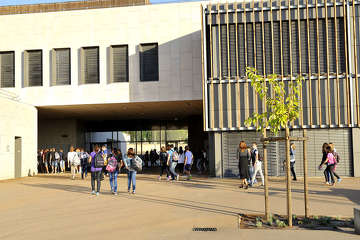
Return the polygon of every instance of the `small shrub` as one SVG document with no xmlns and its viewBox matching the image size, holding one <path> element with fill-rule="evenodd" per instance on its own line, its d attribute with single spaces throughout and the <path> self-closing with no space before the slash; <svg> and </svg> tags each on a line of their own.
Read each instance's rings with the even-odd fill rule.
<svg viewBox="0 0 360 240">
<path fill-rule="evenodd" d="M 296 220 L 297 218 L 297 217 L 294 213 L 292 216 L 293 220 Z"/>
<path fill-rule="evenodd" d="M 260 221 L 256 221 L 256 227 L 261 228 L 262 226 L 262 222 Z"/>
<path fill-rule="evenodd" d="M 340 219 L 340 217 L 338 216 L 336 216 L 335 220 L 339 221 Z"/>
<path fill-rule="evenodd" d="M 303 225 L 303 221 L 298 221 L 298 225 Z"/>
<path fill-rule="evenodd" d="M 285 222 L 281 221 L 278 219 L 277 218 L 276 223 L 277 227 L 283 228 L 287 226 Z"/>
<path fill-rule="evenodd" d="M 315 220 L 319 220 L 319 217 L 317 216 L 313 216 L 314 221 Z"/>
</svg>

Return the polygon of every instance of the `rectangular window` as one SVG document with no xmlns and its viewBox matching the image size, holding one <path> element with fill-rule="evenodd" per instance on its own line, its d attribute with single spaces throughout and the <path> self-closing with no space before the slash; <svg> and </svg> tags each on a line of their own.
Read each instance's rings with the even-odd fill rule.
<svg viewBox="0 0 360 240">
<path fill-rule="evenodd" d="M 87 84 L 98 83 L 100 82 L 99 73 L 99 47 L 84 47 L 82 48 L 81 49 L 81 79 L 80 84 Z"/>
<path fill-rule="evenodd" d="M 70 85 L 71 83 L 71 56 L 70 50 L 69 48 L 66 48 L 62 49 L 53 49 L 52 52 L 52 86 L 66 85 Z"/>
<path fill-rule="evenodd" d="M 41 86 L 42 86 L 43 75 L 42 68 L 42 50 L 26 50 L 24 53 L 24 87 Z"/>
<path fill-rule="evenodd" d="M 129 80 L 128 65 L 129 67 L 128 58 L 128 45 L 118 45 L 114 46 L 110 46 L 110 57 L 111 61 L 110 65 L 111 77 L 111 82 L 128 82 Z"/>
<path fill-rule="evenodd" d="M 6 88 L 15 87 L 15 58 L 14 54 L 16 54 L 12 51 L 8 51 L 10 52 L 0 52 L 0 87 L 2 88 Z"/>
<path fill-rule="evenodd" d="M 149 43 L 147 44 L 140 44 L 140 81 L 157 81 L 159 80 L 159 76 L 158 55 L 158 44 L 156 43 Z"/>
</svg>

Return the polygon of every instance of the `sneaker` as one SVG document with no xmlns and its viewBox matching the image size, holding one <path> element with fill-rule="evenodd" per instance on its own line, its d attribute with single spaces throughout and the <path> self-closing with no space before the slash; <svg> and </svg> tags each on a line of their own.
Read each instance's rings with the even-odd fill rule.
<svg viewBox="0 0 360 240">
<path fill-rule="evenodd" d="M 336 181 L 339 183 L 343 180 L 340 178 Z"/>
<path fill-rule="evenodd" d="M 128 189 L 128 193 L 130 193 L 130 189 Z"/>
<path fill-rule="evenodd" d="M 119 194 L 116 192 L 112 193 L 116 196 Z"/>
<path fill-rule="evenodd" d="M 94 195 L 96 194 L 95 191 L 92 191 L 91 194 Z"/>
<path fill-rule="evenodd" d="M 161 180 L 161 176 L 159 176 L 158 179 L 159 182 Z"/>
<path fill-rule="evenodd" d="M 96 192 L 96 196 L 99 196 L 99 192 Z"/>
<path fill-rule="evenodd" d="M 177 181 L 179 181 L 179 175 L 177 175 L 176 178 Z"/>
<path fill-rule="evenodd" d="M 326 185 L 330 185 L 330 183 L 328 182 L 325 183 Z"/>
<path fill-rule="evenodd" d="M 135 194 L 135 190 L 134 191 L 133 189 L 132 194 Z"/>
</svg>

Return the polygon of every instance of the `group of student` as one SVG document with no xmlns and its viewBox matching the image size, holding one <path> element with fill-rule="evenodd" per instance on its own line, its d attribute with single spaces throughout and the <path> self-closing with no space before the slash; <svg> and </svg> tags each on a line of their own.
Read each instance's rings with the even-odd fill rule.
<svg viewBox="0 0 360 240">
<path fill-rule="evenodd" d="M 237 153 L 237 158 L 239 162 L 239 170 L 241 182 L 240 188 L 243 188 L 247 189 L 248 187 L 253 185 L 257 182 L 256 177 L 257 173 L 259 173 L 262 181 L 261 185 L 264 185 L 264 178 L 262 170 L 262 158 L 260 157 L 256 142 L 253 142 L 251 148 L 248 148 L 245 142 L 241 141 L 238 148 Z M 324 172 L 325 180 L 325 184 L 335 186 L 335 180 L 334 175 L 337 179 L 338 184 L 341 182 L 341 178 L 336 172 L 336 167 L 340 160 L 340 157 L 335 148 L 333 143 L 324 143 L 322 147 L 322 151 L 323 155 L 321 163 L 319 166 L 319 171 L 325 164 L 326 166 Z M 295 150 L 296 148 L 294 143 L 290 143 L 290 169 L 293 181 L 297 181 L 295 169 Z M 286 162 L 283 162 L 284 170 Z"/>
<path fill-rule="evenodd" d="M 41 173 L 48 173 L 46 174 L 53 173 L 53 174 L 60 173 L 64 173 L 65 171 L 66 164 L 65 162 L 63 149 L 58 150 L 54 148 L 50 148 L 48 149 L 42 149 L 38 151 L 38 172 Z"/>
<path fill-rule="evenodd" d="M 169 181 L 179 180 L 180 174 L 186 175 L 188 181 L 191 179 L 191 169 L 194 161 L 194 157 L 188 146 L 185 147 L 185 152 L 180 146 L 179 150 L 172 145 L 167 145 L 167 147 L 162 147 L 159 155 L 160 159 L 161 168 L 160 169 L 160 174 L 157 180 L 161 180 L 163 173 L 166 172 L 166 179 Z"/>
</svg>

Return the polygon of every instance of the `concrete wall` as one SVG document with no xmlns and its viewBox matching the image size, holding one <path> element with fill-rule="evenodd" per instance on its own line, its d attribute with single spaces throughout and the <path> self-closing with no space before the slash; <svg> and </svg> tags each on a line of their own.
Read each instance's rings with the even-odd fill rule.
<svg viewBox="0 0 360 240">
<path fill-rule="evenodd" d="M 187 3 L 164 4 L 85 10 L 45 13 L 38 13 L 0 16 L 0 36 L 1 42 L 0 51 L 15 51 L 15 68 L 16 87 L 7 89 L 20 95 L 22 101 L 38 106 L 107 103 L 185 100 L 202 100 L 201 81 L 201 27 L 200 6 L 199 2 Z M 50 65 L 51 67 L 50 53 L 53 48 L 71 48 L 71 86 L 56 86 L 50 87 L 51 79 Z M 109 45 L 128 44 L 129 50 L 129 83 L 109 83 Z M 140 82 L 139 57 L 139 44 L 157 42 L 159 46 L 159 82 Z M 100 52 L 100 84 L 79 85 L 80 69 L 80 47 L 99 46 Z M 23 88 L 24 74 L 23 58 L 24 50 L 43 49 L 43 86 Z"/>
<path fill-rule="evenodd" d="M 0 115 L 0 179 L 10 179 L 15 177 L 15 137 L 21 137 L 22 141 L 22 151 L 21 155 L 22 161 L 21 166 L 21 176 L 27 176 L 30 170 L 31 174 L 37 173 L 37 111 L 35 107 L 5 98 L 0 96 L 0 104 L 1 108 Z"/>
</svg>

